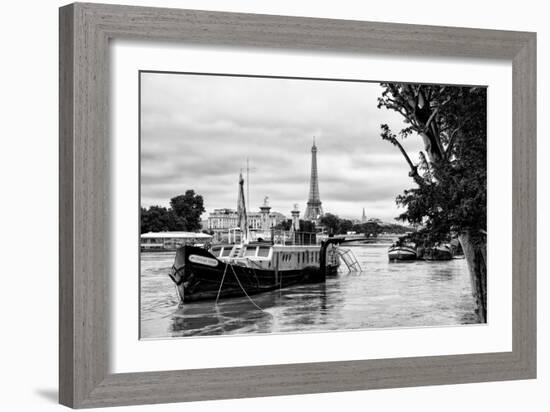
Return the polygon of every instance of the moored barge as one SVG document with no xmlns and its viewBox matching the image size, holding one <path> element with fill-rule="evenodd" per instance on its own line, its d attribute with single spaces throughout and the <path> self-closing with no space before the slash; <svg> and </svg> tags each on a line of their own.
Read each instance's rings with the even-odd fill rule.
<svg viewBox="0 0 550 412">
<path fill-rule="evenodd" d="M 272 242 L 251 242 L 247 219 L 243 187 L 244 181 L 241 174 L 239 178 L 238 205 L 238 229 L 241 233 L 240 243 L 216 245 L 208 249 L 188 245 L 184 245 L 177 249 L 173 266 L 169 275 L 176 285 L 181 304 L 201 300 L 246 296 L 298 284 L 324 282 L 326 276 L 337 273 L 340 262 L 339 254 L 337 249 L 340 239 L 329 238 L 317 244 L 315 233 L 305 236 L 299 230 L 298 214 L 294 216 L 296 220 L 289 236 L 275 237 L 271 231 Z M 308 238 L 308 244 L 301 243 Z"/>
<path fill-rule="evenodd" d="M 209 250 L 187 245 L 178 249 L 170 276 L 176 285 L 181 303 L 203 300 L 210 300 L 251 295 L 299 284 L 324 282 L 326 277 L 338 273 L 339 259 L 335 243 L 327 239 L 319 245 L 273 245 L 265 242 L 214 246 Z"/>
<path fill-rule="evenodd" d="M 416 248 L 412 245 L 392 245 L 388 250 L 388 257 L 390 261 L 409 261 L 417 259 L 417 255 Z"/>
<path fill-rule="evenodd" d="M 450 244 L 438 244 L 425 250 L 423 258 L 428 261 L 432 261 L 451 260 L 453 256 Z"/>
</svg>

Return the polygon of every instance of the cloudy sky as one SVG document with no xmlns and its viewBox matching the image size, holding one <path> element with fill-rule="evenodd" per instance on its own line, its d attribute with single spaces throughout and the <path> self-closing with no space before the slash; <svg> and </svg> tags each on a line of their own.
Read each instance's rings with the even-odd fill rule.
<svg viewBox="0 0 550 412">
<path fill-rule="evenodd" d="M 396 132 L 403 126 L 401 117 L 396 113 L 375 107 L 382 89 L 378 83 L 238 77 L 156 73 L 141 73 L 141 204 L 145 207 L 156 205 L 168 206 L 170 198 L 191 189 L 204 197 L 207 213 L 216 208 L 236 208 L 239 171 L 246 168 L 246 159 L 250 158 L 250 207 L 255 212 L 267 195 L 273 209 L 288 215 L 295 202 L 304 213 L 308 194 L 312 140 L 315 135 L 318 152 L 319 189 L 324 211 L 348 218 L 360 218 L 364 206 L 367 217 L 377 217 L 390 222 L 399 212 L 395 204 L 395 196 L 413 185 L 408 174 L 408 167 L 398 149 L 380 138 L 380 123 L 388 123 Z M 420 138 L 409 138 L 404 145 L 415 159 L 421 147 Z"/>
</svg>

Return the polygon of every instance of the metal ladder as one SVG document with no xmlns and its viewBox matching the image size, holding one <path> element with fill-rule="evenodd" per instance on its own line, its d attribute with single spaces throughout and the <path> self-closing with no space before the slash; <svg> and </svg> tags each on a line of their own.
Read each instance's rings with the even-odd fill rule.
<svg viewBox="0 0 550 412">
<path fill-rule="evenodd" d="M 337 251 L 337 252 L 342 261 L 343 260 L 347 267 L 349 272 L 359 272 L 362 270 L 360 265 L 355 256 L 351 250 L 352 249 L 344 249 L 338 246 Z"/>
<path fill-rule="evenodd" d="M 233 258 L 238 257 L 240 252 L 242 248 L 242 245 L 236 245 L 231 253 L 230 258 Z"/>
</svg>

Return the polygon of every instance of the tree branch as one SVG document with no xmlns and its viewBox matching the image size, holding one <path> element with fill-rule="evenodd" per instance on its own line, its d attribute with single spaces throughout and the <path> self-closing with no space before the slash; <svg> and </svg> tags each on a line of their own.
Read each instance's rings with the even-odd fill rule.
<svg viewBox="0 0 550 412">
<path fill-rule="evenodd" d="M 397 139 L 394 139 L 392 143 L 396 146 L 398 147 L 408 164 L 411 170 L 409 174 L 419 186 L 423 186 L 425 183 L 422 179 L 420 175 L 418 173 L 418 166 L 414 165 L 409 156 L 403 147 Z"/>
<path fill-rule="evenodd" d="M 460 125 L 455 128 L 451 133 L 449 139 L 449 143 L 445 152 L 445 158 L 448 159 L 450 158 L 451 152 L 455 142 L 457 136 L 459 131 L 461 130 L 464 125 L 474 117 L 472 114 L 471 116 L 469 116 L 460 123 Z"/>
<path fill-rule="evenodd" d="M 430 116 L 427 121 L 425 126 L 425 130 L 427 131 L 431 123 L 435 117 L 439 110 L 439 108 L 437 108 L 433 110 Z"/>
<path fill-rule="evenodd" d="M 454 143 L 456 139 L 457 133 L 462 127 L 463 126 L 459 126 L 452 131 L 449 139 L 449 143 L 446 150 L 445 155 L 446 159 L 449 159 Z"/>
</svg>

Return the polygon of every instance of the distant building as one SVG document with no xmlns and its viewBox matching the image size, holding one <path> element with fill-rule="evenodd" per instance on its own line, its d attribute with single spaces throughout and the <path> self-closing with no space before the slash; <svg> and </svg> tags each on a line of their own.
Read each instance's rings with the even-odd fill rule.
<svg viewBox="0 0 550 412">
<path fill-rule="evenodd" d="M 223 209 L 215 209 L 210 214 L 208 218 L 208 229 L 214 231 L 231 229 L 237 227 L 238 223 L 238 218 L 237 211 L 232 209 L 225 208 Z"/>
<path fill-rule="evenodd" d="M 210 243 L 212 239 L 212 236 L 204 233 L 174 231 L 170 232 L 150 232 L 140 235 L 140 247 L 142 251 L 159 251 L 174 250 L 185 244 L 189 244 L 193 245 Z"/>
<path fill-rule="evenodd" d="M 361 223 L 366 223 L 367 221 L 366 213 L 365 212 L 365 208 L 363 208 L 362 214 Z"/>
<path fill-rule="evenodd" d="M 260 212 L 251 212 L 247 213 L 248 226 L 252 230 L 267 230 L 286 220 L 286 216 L 284 214 L 274 211 L 270 211 L 270 207 L 266 205 L 262 205 Z M 238 224 L 238 215 L 236 210 L 224 208 L 225 209 L 216 209 L 209 214 L 207 228 L 215 232 L 221 231 L 225 231 L 236 228 Z"/>
</svg>

